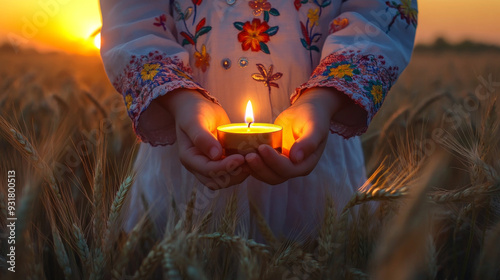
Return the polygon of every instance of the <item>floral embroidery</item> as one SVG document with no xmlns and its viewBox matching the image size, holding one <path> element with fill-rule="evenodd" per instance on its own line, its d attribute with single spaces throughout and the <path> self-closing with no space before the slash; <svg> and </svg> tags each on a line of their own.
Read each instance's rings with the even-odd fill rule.
<svg viewBox="0 0 500 280">
<path fill-rule="evenodd" d="M 319 47 L 314 44 L 320 41 L 322 34 L 318 32 L 315 32 L 315 27 L 318 27 L 320 18 L 324 8 L 331 4 L 331 0 L 319 1 L 316 0 L 311 2 L 318 7 L 314 9 L 310 8 L 308 11 L 306 24 L 300 20 L 300 24 L 303 37 L 300 39 L 302 44 L 305 49 L 309 51 L 310 61 L 312 69 L 313 65 L 313 58 L 312 51 L 319 53 L 320 51 Z M 308 0 L 300 0 L 302 1 L 295 0 L 294 4 L 297 11 L 301 8 L 302 4 L 308 3 Z"/>
<path fill-rule="evenodd" d="M 267 54 L 271 54 L 266 43 L 271 39 L 269 37 L 274 35 L 279 31 L 277 26 L 270 28 L 266 21 L 261 22 L 261 19 L 254 18 L 251 23 L 248 21 L 244 23 L 240 22 L 235 22 L 234 25 L 237 29 L 242 31 L 238 33 L 238 41 L 242 43 L 242 48 L 245 52 L 250 49 L 255 52 L 262 51 Z"/>
<path fill-rule="evenodd" d="M 153 80 L 156 75 L 157 75 L 159 71 L 157 69 L 161 66 L 158 64 L 145 64 L 143 65 L 143 69 L 141 72 L 141 76 L 142 80 L 146 81 L 149 80 Z"/>
<path fill-rule="evenodd" d="M 177 68 L 173 68 L 173 70 L 178 77 L 183 78 L 187 80 L 193 81 L 193 78 L 189 76 L 184 72 L 180 70 Z"/>
<path fill-rule="evenodd" d="M 293 103 L 305 89 L 313 87 L 333 87 L 349 96 L 352 100 L 365 109 L 368 113 L 368 121 L 372 118 L 379 109 L 389 90 L 398 77 L 399 69 L 397 66 L 387 66 L 384 56 L 366 55 L 362 54 L 360 50 L 356 52 L 351 50 L 333 53 L 322 60 L 320 64 L 314 71 L 308 82 L 300 86 L 291 97 Z M 343 127 L 337 123 L 335 127 L 336 132 L 346 137 L 350 137 L 356 135 L 361 135 L 366 129 L 366 127 L 360 127 L 355 129 Z"/>
<path fill-rule="evenodd" d="M 197 10 L 197 6 L 201 5 L 201 4 L 203 0 L 192 0 L 192 1 L 194 5 L 194 13 L 193 20 L 192 24 L 194 25 L 196 18 Z"/>
<path fill-rule="evenodd" d="M 127 111 L 130 111 L 131 106 L 133 101 L 133 97 L 129 94 L 127 95 L 126 95 L 125 99 Z"/>
<path fill-rule="evenodd" d="M 307 14 L 309 21 L 311 24 L 312 25 L 318 26 L 319 14 L 319 8 L 313 9 L 311 8 L 310 10 L 309 8 L 308 15 Z"/>
<path fill-rule="evenodd" d="M 141 113 L 147 108 L 154 99 L 170 91 L 180 88 L 184 88 L 195 89 L 201 92 L 206 97 L 214 102 L 218 102 L 212 97 L 198 84 L 194 82 L 191 76 L 191 70 L 189 66 L 184 64 L 180 58 L 176 57 L 170 57 L 157 51 L 138 57 L 133 55 L 121 75 L 114 80 L 113 85 L 124 97 L 128 112 L 133 122 L 134 129 L 141 139 L 145 142 L 151 143 L 153 146 L 166 144 L 163 142 L 151 142 L 143 135 L 138 126 Z"/>
<path fill-rule="evenodd" d="M 274 113 L 271 96 L 271 87 L 274 87 L 279 88 L 279 85 L 275 82 L 274 81 L 278 80 L 284 75 L 280 72 L 278 72 L 273 74 L 273 65 L 271 64 L 269 68 L 266 72 L 266 68 L 261 64 L 256 64 L 257 67 L 260 73 L 256 73 L 252 74 L 252 78 L 256 81 L 261 82 L 263 82 L 266 87 L 268 88 L 269 94 L 269 100 L 272 114 L 274 119 Z"/>
<path fill-rule="evenodd" d="M 375 104 L 377 105 L 382 102 L 383 96 L 383 88 L 381 84 L 374 84 L 373 82 L 369 82 L 371 83 L 371 87 L 365 87 L 366 90 L 369 90 L 373 98 Z"/>
<path fill-rule="evenodd" d="M 236 29 L 240 31 L 238 34 L 238 41 L 242 43 L 242 48 L 245 52 L 250 49 L 255 52 L 261 51 L 267 54 L 271 54 L 267 44 L 270 40 L 270 36 L 276 35 L 280 27 L 276 26 L 270 27 L 268 23 L 271 15 L 275 16 L 279 16 L 280 14 L 278 10 L 272 7 L 271 3 L 266 0 L 253 0 L 248 2 L 249 6 L 253 11 L 253 16 L 259 16 L 263 13 L 264 14 L 263 21 L 255 17 L 252 21 L 240 22 L 234 22 L 233 24 Z"/>
<path fill-rule="evenodd" d="M 166 21 L 167 19 L 165 14 L 160 15 L 162 16 L 156 17 L 155 16 L 155 21 L 154 25 L 160 27 L 158 26 L 162 26 L 165 32 L 166 30 Z"/>
<path fill-rule="evenodd" d="M 329 71 L 328 77 L 342 78 L 348 81 L 352 81 L 352 76 L 355 74 L 359 74 L 359 70 L 354 68 L 356 67 L 355 66 L 351 64 L 342 64 L 334 67 L 332 66 L 326 66 Z"/>
<path fill-rule="evenodd" d="M 294 5 L 297 11 L 299 11 L 300 7 L 301 9 L 302 4 L 304 4 L 308 2 L 308 0 L 295 0 L 294 3 Z"/>
<path fill-rule="evenodd" d="M 280 14 L 278 10 L 274 8 L 272 8 L 271 4 L 265 0 L 252 0 L 254 1 L 249 1 L 249 5 L 253 10 L 253 15 L 257 17 L 261 15 L 263 11 L 264 13 L 264 21 L 268 22 L 269 20 L 270 15 L 277 16 L 281 15 Z"/>
<path fill-rule="evenodd" d="M 332 33 L 339 31 L 343 29 L 349 25 L 349 20 L 346 18 L 341 18 L 343 19 L 338 18 L 336 19 L 334 19 L 330 26 L 329 32 Z"/>
<path fill-rule="evenodd" d="M 271 9 L 271 4 L 265 0 L 255 0 L 253 1 L 249 1 L 249 6 L 254 10 L 253 12 L 254 16 L 259 16 L 261 15 L 263 11 L 269 12 Z"/>
<path fill-rule="evenodd" d="M 176 10 L 179 14 L 178 21 L 182 20 L 184 24 L 186 31 L 181 31 L 180 35 L 184 38 L 182 42 L 182 46 L 189 45 L 193 45 L 195 50 L 194 54 L 193 54 L 196 62 L 195 66 L 205 72 L 209 66 L 210 56 L 206 49 L 205 45 L 202 45 L 202 50 L 200 51 L 197 46 L 198 41 L 199 37 L 206 34 L 211 31 L 212 27 L 210 26 L 206 26 L 206 18 L 201 19 L 196 26 L 194 34 L 190 32 L 186 22 L 192 14 L 193 8 L 189 6 L 183 13 L 181 9 L 179 2 L 175 0 L 174 5 Z M 202 0 L 193 0 L 194 8 L 194 14 L 193 23 L 194 25 L 196 14 L 196 7 L 202 3 Z"/>
<path fill-rule="evenodd" d="M 395 22 L 398 17 L 399 16 L 403 21 L 404 19 L 407 23 L 407 27 L 411 25 L 410 24 L 416 27 L 417 23 L 417 21 L 418 11 L 412 7 L 412 0 L 401 0 L 401 4 L 396 3 L 398 2 L 392 1 L 387 1 L 386 4 L 388 6 L 385 11 L 388 11 L 390 7 L 391 8 L 395 9 L 398 11 L 388 26 L 387 33 L 391 30 L 390 29 Z"/>
<path fill-rule="evenodd" d="M 203 43 L 201 53 L 197 51 L 194 54 L 195 58 L 196 58 L 195 62 L 195 66 L 202 69 L 202 70 L 204 73 L 209 65 L 210 59 L 210 58 L 209 54 L 206 52 L 206 48 L 204 44 Z"/>
</svg>

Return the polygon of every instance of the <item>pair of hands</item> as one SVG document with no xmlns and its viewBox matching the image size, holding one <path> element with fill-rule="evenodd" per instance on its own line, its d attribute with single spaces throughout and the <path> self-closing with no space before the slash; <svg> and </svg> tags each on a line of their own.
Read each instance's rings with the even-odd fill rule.
<svg viewBox="0 0 500 280">
<path fill-rule="evenodd" d="M 222 148 L 216 138 L 216 130 L 218 126 L 230 122 L 225 110 L 220 106 L 210 101 L 195 90 L 178 89 L 158 99 L 161 105 L 174 116 L 176 123 L 176 132 L 181 163 L 205 185 L 214 190 L 228 187 L 240 183 L 250 176 L 269 184 L 275 185 L 295 177 L 307 175 L 313 170 L 321 157 L 327 141 L 331 117 L 349 100 L 342 93 L 330 88 L 313 88 L 304 92 L 296 102 L 277 117 L 275 123 L 283 127 L 283 154 L 278 153 L 268 145 L 261 145 L 258 149 L 258 153 L 251 153 L 244 156 L 237 154 L 222 158 Z"/>
</svg>

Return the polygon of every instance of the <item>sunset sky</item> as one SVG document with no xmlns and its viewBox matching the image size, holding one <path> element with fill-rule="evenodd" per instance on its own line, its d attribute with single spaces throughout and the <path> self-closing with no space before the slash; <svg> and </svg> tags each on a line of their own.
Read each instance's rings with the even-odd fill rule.
<svg viewBox="0 0 500 280">
<path fill-rule="evenodd" d="M 96 52 L 91 35 L 101 25 L 100 20 L 99 5 L 97 0 L 19 0 L 17 1 L 3 1 L 3 11 L 0 20 L 0 42 L 7 42 L 14 46 L 34 47 L 47 50 L 53 49 L 81 53 Z M 417 33 L 417 43 L 424 43 L 431 42 L 438 36 L 443 36 L 454 42 L 467 39 L 500 45 L 500 32 L 496 31 L 500 25 L 500 20 L 498 14 L 500 10 L 500 0 L 419 0 L 419 25 Z"/>
</svg>

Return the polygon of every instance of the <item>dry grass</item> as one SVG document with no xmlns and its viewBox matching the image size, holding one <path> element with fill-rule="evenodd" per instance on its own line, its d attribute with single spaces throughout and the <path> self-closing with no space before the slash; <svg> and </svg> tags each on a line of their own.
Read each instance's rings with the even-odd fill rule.
<svg viewBox="0 0 500 280">
<path fill-rule="evenodd" d="M 413 62 L 397 84 L 363 140 L 369 180 L 346 205 L 335 205 L 333 198 L 327 198 L 323 220 L 316 239 L 303 243 L 277 238 L 254 205 L 249 205 L 265 244 L 236 234 L 238 201 L 236 195 L 229 199 L 224 214 L 217 216 L 209 212 L 199 217 L 194 208 L 197 193 L 193 192 L 184 213 L 171 213 L 166 229 L 158 229 L 146 214 L 128 234 L 120 228 L 122 207 L 134 178 L 131 167 L 135 153 L 136 143 L 121 99 L 108 83 L 98 58 L 32 54 L 18 55 L 0 53 L 0 64 L 9 66 L 0 69 L 0 155 L 0 263 L 1 279 L 382 279 L 500 279 L 499 263 L 500 209 L 500 124 L 495 97 L 500 89 L 494 87 L 487 98 L 479 100 L 475 92 L 491 73 L 493 82 L 500 80 L 500 54 L 480 54 L 465 56 L 454 54 L 416 54 Z M 6 272 L 7 239 L 6 170 L 16 170 L 17 188 L 16 274 Z M 218 225 L 212 231 L 209 224 Z"/>
</svg>

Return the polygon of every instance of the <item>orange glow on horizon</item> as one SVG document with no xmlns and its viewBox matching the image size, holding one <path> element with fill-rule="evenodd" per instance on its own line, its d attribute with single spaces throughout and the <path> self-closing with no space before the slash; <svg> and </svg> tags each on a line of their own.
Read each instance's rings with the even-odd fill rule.
<svg viewBox="0 0 500 280">
<path fill-rule="evenodd" d="M 69 53 L 88 54 L 93 54 L 97 53 L 94 40 L 97 34 L 93 34 L 101 25 L 100 13 L 98 0 L 85 1 L 83 0 L 54 0 L 50 1 L 28 0 L 22 1 L 10 1 L 0 20 L 0 41 L 6 41 L 15 48 L 32 48 L 46 50 L 62 50 Z"/>
<path fill-rule="evenodd" d="M 4 40 L 15 47 L 42 48 L 61 50 L 72 53 L 97 53 L 95 48 L 99 46 L 96 30 L 101 26 L 99 0 L 52 0 L 48 1 L 30 0 L 22 1 L 10 1 L 0 17 L 0 45 Z M 428 43 L 434 41 L 436 37 L 443 36 L 453 42 L 469 39 L 482 42 L 500 44 L 500 38 L 496 29 L 500 22 L 496 14 L 500 9 L 500 0 L 476 0 L 473 4 L 467 0 L 418 0 L 419 8 L 419 25 L 417 31 L 416 43 Z"/>
</svg>

